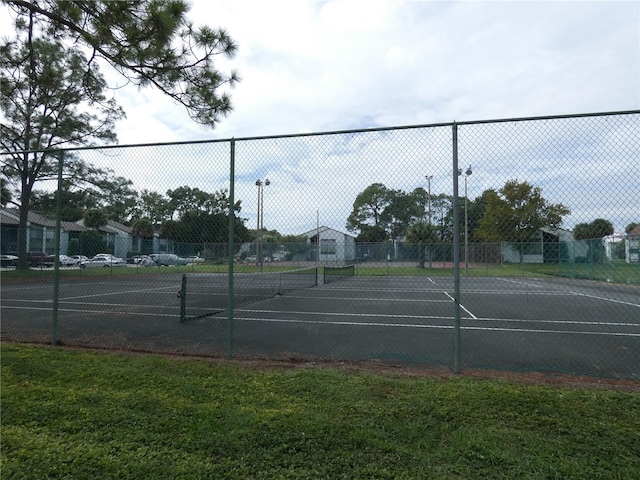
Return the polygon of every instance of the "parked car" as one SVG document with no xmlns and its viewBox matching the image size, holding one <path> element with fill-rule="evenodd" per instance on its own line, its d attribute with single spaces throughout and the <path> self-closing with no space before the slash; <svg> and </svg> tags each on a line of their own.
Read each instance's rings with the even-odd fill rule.
<svg viewBox="0 0 640 480">
<path fill-rule="evenodd" d="M 205 259 L 197 256 L 189 256 L 184 258 L 190 263 L 201 263 L 205 262 Z"/>
<path fill-rule="evenodd" d="M 119 267 L 125 267 L 128 265 L 124 259 L 110 255 L 105 255 L 101 254 L 92 258 L 92 259 L 81 262 L 79 266 L 81 269 L 94 268 Z"/>
<path fill-rule="evenodd" d="M 114 259 L 123 260 L 122 258 L 114 256 L 113 254 L 107 253 L 99 253 L 101 254 L 97 254 L 92 258 L 101 257 L 107 258 L 110 259 Z"/>
<path fill-rule="evenodd" d="M 160 254 L 152 254 L 148 257 L 159 266 L 185 265 L 192 263 L 187 259 L 174 254 L 169 254 L 164 253 Z"/>
<path fill-rule="evenodd" d="M 147 255 L 135 255 L 127 258 L 127 263 L 132 264 L 140 264 L 142 263 L 149 258 Z"/>
<path fill-rule="evenodd" d="M 70 257 L 74 260 L 75 264 L 79 264 L 84 261 L 88 261 L 90 259 L 86 256 L 82 255 L 73 255 Z"/>
<path fill-rule="evenodd" d="M 280 251 L 273 253 L 272 257 L 273 261 L 279 262 L 280 261 L 285 261 L 287 258 L 288 252 L 284 251 Z"/>
<path fill-rule="evenodd" d="M 257 262 L 257 258 L 256 255 L 250 255 L 245 258 L 244 263 L 255 263 Z"/>
<path fill-rule="evenodd" d="M 15 267 L 17 264 L 18 257 L 14 255 L 6 255 L 2 254 L 4 255 L 0 255 L 0 267 L 4 268 L 9 267 Z"/>
<path fill-rule="evenodd" d="M 59 255 L 59 264 L 62 266 L 71 266 L 76 265 L 78 261 L 74 258 L 70 256 L 64 255 L 60 254 L 62 255 Z"/>
<path fill-rule="evenodd" d="M 36 267 L 49 266 L 53 265 L 54 257 L 53 255 L 50 255 L 44 252 L 34 251 L 30 251 L 32 252 L 28 252 L 28 263 L 30 267 Z"/>
</svg>

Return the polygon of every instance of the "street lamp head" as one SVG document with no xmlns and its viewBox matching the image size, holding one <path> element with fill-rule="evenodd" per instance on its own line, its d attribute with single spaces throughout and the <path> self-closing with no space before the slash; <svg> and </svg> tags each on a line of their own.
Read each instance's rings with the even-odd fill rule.
<svg viewBox="0 0 640 480">
<path fill-rule="evenodd" d="M 265 186 L 269 186 L 270 185 L 270 181 L 267 179 L 265 179 L 265 183 L 264 181 Z"/>
<path fill-rule="evenodd" d="M 257 186 L 261 186 L 262 184 L 261 180 L 256 180 L 255 185 Z"/>
<path fill-rule="evenodd" d="M 465 174 L 468 176 L 472 174 L 471 164 L 466 171 Z"/>
</svg>

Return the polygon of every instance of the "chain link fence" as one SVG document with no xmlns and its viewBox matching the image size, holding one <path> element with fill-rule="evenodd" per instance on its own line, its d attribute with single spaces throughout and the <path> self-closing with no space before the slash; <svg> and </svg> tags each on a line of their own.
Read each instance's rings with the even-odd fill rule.
<svg viewBox="0 0 640 480">
<path fill-rule="evenodd" d="M 640 111 L 589 115 L 474 122 L 168 144 L 61 150 L 51 153 L 54 165 L 61 161 L 57 181 L 41 182 L 39 196 L 60 199 L 48 212 L 32 208 L 26 230 L 21 230 L 18 209 L 2 208 L 2 293 L 2 340 L 8 340 L 209 356 L 307 360 L 370 361 L 448 366 L 456 372 L 478 368 L 559 372 L 627 378 L 640 376 Z M 67 175 L 78 163 L 109 170 L 120 182 L 96 203 L 103 215 L 72 212 L 78 197 L 98 195 L 95 186 Z M 30 255 L 30 270 L 15 269 L 13 256 Z M 6 166 L 24 152 L 5 152 L 1 159 Z M 25 237 L 26 252 L 19 252 L 20 235 Z"/>
</svg>

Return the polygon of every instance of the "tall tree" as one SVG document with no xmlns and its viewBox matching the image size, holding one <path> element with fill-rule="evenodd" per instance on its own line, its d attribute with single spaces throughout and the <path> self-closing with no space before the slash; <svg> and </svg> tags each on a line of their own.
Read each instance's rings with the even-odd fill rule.
<svg viewBox="0 0 640 480">
<path fill-rule="evenodd" d="M 227 189 L 222 189 L 213 193 L 208 193 L 198 188 L 194 188 L 187 186 L 182 186 L 172 190 L 168 190 L 167 195 L 173 210 L 177 212 L 179 219 L 189 213 L 218 214 L 229 214 L 229 198 Z M 239 200 L 234 206 L 234 211 L 239 212 L 241 204 Z"/>
<path fill-rule="evenodd" d="M 86 227 L 92 228 L 96 230 L 103 226 L 107 225 L 109 219 L 103 210 L 90 210 L 85 212 L 84 219 L 84 223 Z"/>
<path fill-rule="evenodd" d="M 606 219 L 598 218 L 589 223 L 581 223 L 576 225 L 573 231 L 575 240 L 584 240 L 588 247 L 588 257 L 591 262 L 600 262 L 606 258 L 604 247 L 601 239 L 614 233 L 614 228 L 612 223 Z"/>
<path fill-rule="evenodd" d="M 83 218 L 85 211 L 99 208 L 97 195 L 95 190 L 90 188 L 84 189 L 78 189 L 76 183 L 70 179 L 64 179 L 62 183 L 62 201 L 61 220 L 71 222 L 75 222 Z M 57 192 L 43 191 L 33 189 L 30 209 L 50 218 L 55 218 L 57 210 Z"/>
<path fill-rule="evenodd" d="M 462 240 L 464 237 L 464 231 L 468 230 L 469 240 L 474 242 L 481 240 L 476 233 L 480 219 L 485 215 L 489 197 L 496 192 L 492 190 L 488 190 L 474 200 L 469 199 L 465 202 L 464 196 L 460 198 L 459 225 Z M 443 195 L 438 199 L 438 203 L 444 211 L 446 207 L 446 213 L 440 219 L 441 223 L 437 227 L 440 238 L 444 241 L 452 241 L 454 232 L 453 213 L 453 200 L 451 196 Z M 468 209 L 466 217 L 466 229 L 465 226 L 465 208 Z"/>
<path fill-rule="evenodd" d="M 600 239 L 614 233 L 614 228 L 612 223 L 609 220 L 598 218 L 589 223 L 583 223 L 577 224 L 574 228 L 574 239 L 579 240 Z"/>
<path fill-rule="evenodd" d="M 217 69 L 215 63 L 220 58 L 232 58 L 238 49 L 236 44 L 225 29 L 206 26 L 195 27 L 187 18 L 189 4 L 182 0 L 153 0 L 149 1 L 131 0 L 108 1 L 60 0 L 1 0 L 15 11 L 19 23 L 37 23 L 49 37 L 64 40 L 71 47 L 84 46 L 90 52 L 84 63 L 87 72 L 92 71 L 98 61 L 104 60 L 116 69 L 128 83 L 140 86 L 152 86 L 185 107 L 192 119 L 199 123 L 213 127 L 232 110 L 231 99 L 225 87 L 234 85 L 240 78 L 235 70 L 225 73 Z"/>
<path fill-rule="evenodd" d="M 138 194 L 133 187 L 133 181 L 116 175 L 115 177 L 106 178 L 101 182 L 97 184 L 100 192 L 100 203 L 109 219 L 125 224 L 129 222 L 134 215 L 137 206 Z"/>
<path fill-rule="evenodd" d="M 542 190 L 526 182 L 519 182 L 515 180 L 509 180 L 498 192 L 492 191 L 487 191 L 483 194 L 487 202 L 485 214 L 478 222 L 478 227 L 475 233 L 476 238 L 488 242 L 506 241 L 511 242 L 528 242 L 536 231 L 542 227 L 559 228 L 562 223 L 563 217 L 569 214 L 570 210 L 562 204 L 549 204 L 542 196 Z"/>
<path fill-rule="evenodd" d="M 90 179 L 83 177 L 84 183 L 75 176 L 63 179 L 61 192 L 63 197 L 61 219 L 67 221 L 76 221 L 82 218 L 85 211 L 89 209 L 102 209 L 110 219 L 127 224 L 134 214 L 138 204 L 137 193 L 132 187 L 132 182 L 122 177 L 114 177 L 110 171 L 101 171 L 99 176 L 95 175 Z M 32 198 L 30 209 L 49 217 L 55 218 L 57 207 L 57 192 L 41 191 L 34 189 L 32 193 Z"/>
<path fill-rule="evenodd" d="M 5 178 L 0 178 L 0 205 L 5 207 L 11 202 L 13 197 L 11 191 L 7 186 L 7 182 Z"/>
<path fill-rule="evenodd" d="M 380 243 L 388 240 L 388 235 L 386 231 L 382 226 L 378 225 L 374 226 L 368 225 L 363 225 L 360 230 L 360 232 L 356 238 L 356 241 L 362 243 Z"/>
<path fill-rule="evenodd" d="M 131 226 L 133 235 L 145 239 L 152 238 L 154 234 L 154 229 L 153 224 L 149 218 L 141 218 L 134 221 Z"/>
<path fill-rule="evenodd" d="M 453 198 L 451 195 L 443 194 L 431 195 L 431 201 L 432 223 L 435 226 L 437 234 L 441 241 L 451 241 L 453 237 Z M 428 220 L 425 215 L 425 221 Z"/>
<path fill-rule="evenodd" d="M 361 231 L 368 226 L 379 226 L 383 210 L 390 204 L 391 199 L 390 190 L 381 183 L 374 183 L 358 194 L 354 202 L 352 211 L 347 220 L 346 227 L 348 231 L 352 232 Z"/>
<path fill-rule="evenodd" d="M 231 110 L 230 98 L 224 87 L 233 85 L 239 78 L 233 70 L 228 75 L 216 70 L 213 62 L 218 56 L 233 57 L 237 46 L 224 30 L 207 27 L 196 28 L 186 20 L 187 4 L 181 0 L 123 1 L 1 0 L 15 12 L 15 37 L 0 44 L 0 109 L 3 119 L 0 129 L 0 145 L 11 154 L 2 157 L 3 173 L 19 193 L 20 220 L 18 240 L 19 268 L 27 268 L 26 247 L 27 216 L 34 184 L 52 176 L 64 153 L 53 154 L 51 149 L 115 141 L 114 123 L 125 114 L 105 93 L 107 85 L 98 69 L 98 61 L 104 61 L 114 67 L 127 82 L 140 86 L 153 86 L 184 106 L 195 121 L 212 127 Z M 111 214 L 115 216 L 126 215 L 131 205 L 121 204 Z M 68 169 L 72 158 L 65 158 Z"/>
<path fill-rule="evenodd" d="M 150 219 L 154 226 L 160 225 L 163 221 L 171 219 L 174 211 L 174 208 L 169 199 L 157 192 L 150 191 L 145 189 L 139 195 L 138 214 L 142 217 L 146 217 Z"/>
<path fill-rule="evenodd" d="M 407 193 L 402 190 L 388 190 L 388 204 L 381 213 L 381 221 L 391 238 L 396 239 L 405 234 L 407 228 L 413 223 L 419 220 L 424 213 L 424 204 L 423 197 L 424 189 L 418 188 L 411 193 Z"/>
<path fill-rule="evenodd" d="M 26 30 L 30 41 L 3 44 L 0 48 L 0 109 L 5 117 L 0 125 L 0 143 L 5 150 L 12 153 L 2 157 L 4 176 L 16 186 L 19 193 L 20 222 L 18 232 L 18 268 L 27 268 L 27 220 L 32 193 L 36 182 L 55 177 L 58 162 L 65 160 L 69 177 L 79 162 L 70 155 L 52 151 L 56 147 L 71 144 L 90 144 L 96 139 L 108 142 L 115 141 L 114 122 L 124 114 L 113 100 L 108 100 L 103 93 L 106 84 L 96 67 L 86 71 L 84 57 L 77 52 L 65 49 L 59 41 L 33 39 L 33 19 Z"/>
<path fill-rule="evenodd" d="M 419 268 L 424 268 L 428 246 L 428 245 L 440 242 L 439 241 L 435 227 L 429 223 L 421 221 L 414 224 L 407 229 L 406 236 L 407 244 L 417 248 L 418 254 L 418 264 Z"/>
</svg>

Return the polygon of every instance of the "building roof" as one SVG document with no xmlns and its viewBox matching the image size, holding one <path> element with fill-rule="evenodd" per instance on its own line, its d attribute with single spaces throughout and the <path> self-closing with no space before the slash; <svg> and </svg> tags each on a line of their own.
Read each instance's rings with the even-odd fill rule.
<svg viewBox="0 0 640 480">
<path fill-rule="evenodd" d="M 19 223 L 19 219 L 9 214 L 5 209 L 1 209 L 3 210 L 0 210 L 0 224 L 14 225 L 18 225 Z"/>
<path fill-rule="evenodd" d="M 330 227 L 324 226 L 320 226 L 302 234 L 308 237 L 313 237 L 319 233 L 321 233 L 325 231 L 332 231 L 348 237 L 355 238 L 354 236 L 337 230 Z"/>
<path fill-rule="evenodd" d="M 107 233 L 115 233 L 120 232 L 128 234 L 132 234 L 132 229 L 129 227 L 118 222 L 112 220 L 108 220 L 107 224 L 100 227 L 96 230 Z M 80 226 L 85 229 L 88 229 L 84 225 L 84 218 L 74 223 Z"/>
<path fill-rule="evenodd" d="M 11 208 L 4 208 L 0 210 L 0 223 L 10 225 L 19 225 L 19 210 Z M 50 228 L 56 228 L 56 221 L 34 212 L 30 211 L 28 215 L 28 223 L 30 224 L 44 226 Z M 61 228 L 66 231 L 86 231 L 88 228 L 73 222 L 61 221 Z"/>
</svg>

